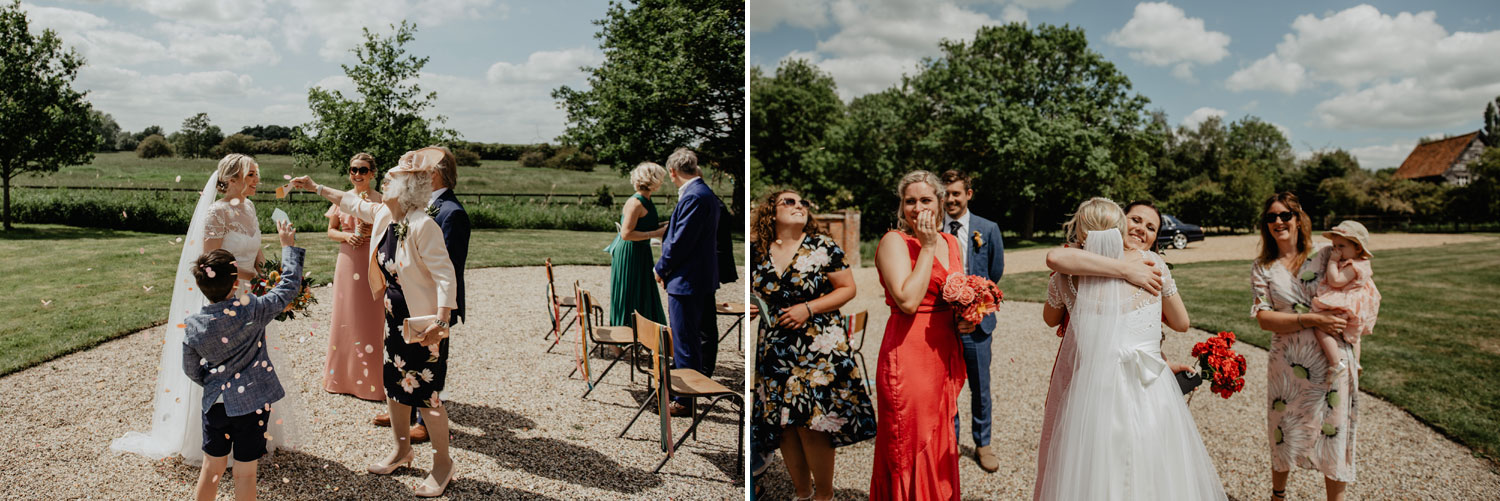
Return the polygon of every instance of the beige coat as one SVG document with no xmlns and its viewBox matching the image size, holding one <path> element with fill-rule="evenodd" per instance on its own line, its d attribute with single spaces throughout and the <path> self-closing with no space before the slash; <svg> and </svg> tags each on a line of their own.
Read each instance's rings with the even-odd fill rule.
<svg viewBox="0 0 1500 501">
<path fill-rule="evenodd" d="M 447 251 L 441 227 L 422 210 L 407 212 L 405 219 L 409 226 L 407 237 L 398 244 L 395 258 L 397 272 L 410 316 L 436 315 L 439 307 L 456 308 L 456 274 Z M 344 196 L 340 204 L 340 210 L 374 226 L 369 247 L 369 266 L 366 273 L 371 292 L 376 300 L 383 302 L 386 283 L 376 255 L 393 217 L 388 207 L 381 203 L 368 202 L 352 196 Z"/>
</svg>

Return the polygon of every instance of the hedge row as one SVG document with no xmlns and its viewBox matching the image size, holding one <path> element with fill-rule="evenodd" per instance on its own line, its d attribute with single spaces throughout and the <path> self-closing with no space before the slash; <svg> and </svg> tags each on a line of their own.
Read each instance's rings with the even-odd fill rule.
<svg viewBox="0 0 1500 501">
<path fill-rule="evenodd" d="M 12 191 L 12 214 L 16 223 L 53 224 L 170 234 L 184 234 L 189 226 L 197 194 L 182 192 L 168 192 L 18 189 Z M 593 205 L 546 204 L 521 201 L 486 201 L 479 203 L 465 203 L 472 225 L 475 229 L 550 229 L 584 231 L 614 231 L 620 212 L 616 208 Z M 261 231 L 266 234 L 275 231 L 270 215 L 274 208 L 280 208 L 287 213 L 299 231 L 323 231 L 327 226 L 326 211 L 329 205 L 322 203 L 276 201 L 272 196 L 254 197 L 260 217 Z"/>
</svg>

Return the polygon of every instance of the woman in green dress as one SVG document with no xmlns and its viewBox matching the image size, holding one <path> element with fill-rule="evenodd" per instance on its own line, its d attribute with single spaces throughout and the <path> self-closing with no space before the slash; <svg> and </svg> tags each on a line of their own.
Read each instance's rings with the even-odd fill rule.
<svg viewBox="0 0 1500 501">
<path fill-rule="evenodd" d="M 623 204 L 619 234 L 606 250 L 612 254 L 612 263 L 609 325 L 634 326 L 634 313 L 638 311 L 648 319 L 661 324 L 667 324 L 653 270 L 654 257 L 649 242 L 651 238 L 661 238 L 666 230 L 666 222 L 658 218 L 655 207 L 650 200 L 651 193 L 659 188 L 666 174 L 665 169 L 656 163 L 644 162 L 633 169 L 630 178 L 636 192 Z"/>
</svg>

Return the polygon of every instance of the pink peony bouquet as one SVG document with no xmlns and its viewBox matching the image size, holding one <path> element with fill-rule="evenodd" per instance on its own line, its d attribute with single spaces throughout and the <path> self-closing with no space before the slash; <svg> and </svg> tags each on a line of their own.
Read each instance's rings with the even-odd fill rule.
<svg viewBox="0 0 1500 501">
<path fill-rule="evenodd" d="M 953 273 L 946 278 L 942 288 L 942 299 L 954 306 L 960 316 L 969 322 L 977 324 L 981 322 L 985 316 L 996 311 L 1003 298 L 1003 293 L 991 280 L 978 276 L 959 273 Z"/>
</svg>

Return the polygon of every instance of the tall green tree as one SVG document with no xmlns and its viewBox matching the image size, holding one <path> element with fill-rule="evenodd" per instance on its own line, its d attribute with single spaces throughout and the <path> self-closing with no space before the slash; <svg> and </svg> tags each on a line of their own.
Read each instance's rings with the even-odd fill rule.
<svg viewBox="0 0 1500 501">
<path fill-rule="evenodd" d="M 1102 55 L 1090 49 L 1083 29 L 1042 24 L 1034 29 L 1017 23 L 980 28 L 971 42 L 941 42 L 942 56 L 925 61 L 920 72 L 903 80 L 915 103 L 913 118 L 926 121 L 911 165 L 938 171 L 953 167 L 975 173 L 976 193 L 991 193 L 975 200 L 975 212 L 996 214 L 1013 211 L 1011 222 L 1024 238 L 1030 238 L 1042 213 L 1052 222 L 1088 196 L 1102 195 L 1124 199 L 1142 195 L 1139 180 L 1150 176 L 1155 169 L 1149 155 L 1164 139 L 1148 128 L 1147 98 L 1132 92 L 1130 80 Z"/>
<path fill-rule="evenodd" d="M 98 110 L 90 110 L 90 127 L 94 134 L 99 138 L 97 147 L 97 151 L 114 151 L 117 136 L 121 133 L 120 127 L 110 114 L 102 112 Z"/>
<path fill-rule="evenodd" d="M 407 55 L 405 46 L 412 41 L 417 30 L 416 25 L 404 21 L 399 25 L 392 25 L 393 34 L 382 36 L 364 28 L 364 44 L 352 49 L 358 61 L 355 65 L 340 65 L 355 85 L 358 97 L 345 97 L 341 91 L 315 87 L 309 90 L 308 103 L 314 119 L 292 130 L 292 144 L 296 165 L 333 167 L 342 174 L 346 171 L 349 158 L 361 151 L 370 153 L 383 170 L 392 167 L 406 151 L 457 140 L 458 132 L 438 126 L 446 122 L 446 117 L 438 114 L 429 119 L 422 114 L 433 106 L 437 97 L 437 92 L 423 92 L 416 80 L 429 58 Z"/>
<path fill-rule="evenodd" d="M 809 170 L 802 159 L 805 154 L 821 146 L 826 131 L 843 119 L 844 105 L 837 95 L 835 82 L 831 76 L 805 60 L 793 59 L 782 62 L 771 77 L 764 76 L 760 67 L 751 68 L 750 96 L 751 156 L 761 167 L 754 182 L 779 185 L 798 184 L 828 184 L 833 182 L 825 172 Z"/>
<path fill-rule="evenodd" d="M 222 142 L 224 137 L 220 128 L 212 123 L 207 113 L 199 113 L 184 120 L 180 130 L 169 137 L 178 155 L 188 158 L 200 158 L 212 156 L 212 148 Z"/>
<path fill-rule="evenodd" d="M 1488 147 L 1495 147 L 1500 146 L 1500 112 L 1497 112 L 1496 104 L 1500 104 L 1500 97 L 1496 97 L 1494 100 L 1486 104 L 1483 122 L 1482 137 L 1484 144 Z"/>
<path fill-rule="evenodd" d="M 91 106 L 85 99 L 86 93 L 72 89 L 72 84 L 85 60 L 73 50 L 64 50 L 62 42 L 54 31 L 47 29 L 37 36 L 29 32 L 29 22 L 18 0 L 0 6 L 0 78 L 0 176 L 4 183 L 3 225 L 6 230 L 12 229 L 10 195 L 11 180 L 22 174 L 55 172 L 63 165 L 85 164 L 93 160 L 93 152 L 100 139 L 91 127 Z"/>
<path fill-rule="evenodd" d="M 909 169 L 918 134 L 910 115 L 910 97 L 899 88 L 894 88 L 856 98 L 846 107 L 845 117 L 826 131 L 824 146 L 807 152 L 802 159 L 810 169 L 824 174 L 832 183 L 824 183 L 811 179 L 789 179 L 783 184 L 803 190 L 804 197 L 821 204 L 823 209 L 857 209 L 861 211 L 861 231 L 864 238 L 878 237 L 886 229 L 895 228 L 898 196 L 894 187 Z"/>
<path fill-rule="evenodd" d="M 566 111 L 569 124 L 560 141 L 596 151 L 598 158 L 624 172 L 643 160 L 663 161 L 677 147 L 688 146 L 698 151 L 700 163 L 734 178 L 733 211 L 741 207 L 745 190 L 742 172 L 746 158 L 744 146 L 745 2 L 741 0 L 640 0 L 627 2 L 612 1 L 604 19 L 593 21 L 601 30 L 595 34 L 606 57 L 602 65 L 582 68 L 588 75 L 589 89 L 557 88 L 552 93 Z"/>
</svg>

